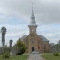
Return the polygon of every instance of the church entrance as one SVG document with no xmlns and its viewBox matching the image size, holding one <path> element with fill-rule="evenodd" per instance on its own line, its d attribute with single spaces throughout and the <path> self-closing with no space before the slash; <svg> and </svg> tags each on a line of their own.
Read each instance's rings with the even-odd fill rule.
<svg viewBox="0 0 60 60">
<path fill-rule="evenodd" d="M 34 47 L 32 47 L 32 53 L 34 51 Z"/>
</svg>

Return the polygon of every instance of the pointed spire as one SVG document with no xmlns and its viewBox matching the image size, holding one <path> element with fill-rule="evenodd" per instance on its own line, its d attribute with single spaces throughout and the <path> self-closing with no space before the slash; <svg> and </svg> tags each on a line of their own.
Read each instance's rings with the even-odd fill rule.
<svg viewBox="0 0 60 60">
<path fill-rule="evenodd" d="M 34 16 L 33 6 L 33 2 L 32 5 L 32 16 Z"/>
<path fill-rule="evenodd" d="M 33 2 L 32 5 L 32 11 L 31 20 L 30 24 L 35 25 L 36 25 L 34 13 L 33 8 Z"/>
</svg>

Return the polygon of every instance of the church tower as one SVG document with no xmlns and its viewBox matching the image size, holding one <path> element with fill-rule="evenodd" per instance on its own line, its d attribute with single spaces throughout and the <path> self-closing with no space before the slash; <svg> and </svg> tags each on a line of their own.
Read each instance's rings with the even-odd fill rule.
<svg viewBox="0 0 60 60">
<path fill-rule="evenodd" d="M 32 6 L 32 13 L 30 23 L 28 26 L 29 28 L 29 48 L 30 52 L 34 51 L 38 51 L 37 46 L 38 48 L 37 43 L 37 36 L 36 29 L 38 25 L 36 24 L 35 19 L 33 8 L 33 3 Z"/>
<path fill-rule="evenodd" d="M 29 29 L 29 34 L 33 33 L 36 34 L 36 31 L 37 25 L 35 21 L 35 18 L 33 8 L 33 2 L 32 4 L 32 12 L 30 24 L 28 25 Z"/>
</svg>

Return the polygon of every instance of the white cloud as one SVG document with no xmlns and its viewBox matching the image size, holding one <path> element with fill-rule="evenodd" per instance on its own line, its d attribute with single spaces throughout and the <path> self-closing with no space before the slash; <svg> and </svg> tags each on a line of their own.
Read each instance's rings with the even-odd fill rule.
<svg viewBox="0 0 60 60">
<path fill-rule="evenodd" d="M 8 43 L 9 46 L 9 40 L 12 39 L 13 40 L 13 44 L 16 43 L 16 42 L 20 36 L 21 39 L 21 36 L 26 35 L 29 33 L 28 30 L 28 26 L 25 24 L 12 25 L 6 24 L 2 24 L 1 23 L 0 28 L 3 26 L 5 26 L 7 30 L 5 37 L 6 43 Z M 1 33 L 0 36 L 1 37 Z M 23 27 L 23 28 L 22 29 L 22 27 Z M 1 38 L 0 39 L 1 40 Z M 1 41 L 0 41 L 0 42 L 1 42 Z"/>
<path fill-rule="evenodd" d="M 33 0 L 34 4 L 34 10 L 36 18 L 36 21 L 42 23 L 46 23 L 44 24 L 49 23 L 47 24 L 52 23 L 60 23 L 60 13 L 59 15 L 60 11 L 60 1 L 58 0 L 40 0 L 36 1 L 38 0 Z M 21 17 L 22 17 L 28 21 L 30 20 L 31 10 L 31 6 L 32 0 L 0 0 L 0 12 L 7 15 L 14 15 L 20 18 Z"/>
<path fill-rule="evenodd" d="M 60 27 L 59 29 L 60 25 L 58 24 L 50 24 L 48 25 L 42 25 L 37 28 L 37 32 L 39 35 L 43 35 L 44 36 L 52 43 L 53 41 L 53 43 L 57 43 L 57 42 L 60 38 Z"/>
<path fill-rule="evenodd" d="M 32 0 L 0 0 L 0 23 L 4 22 L 2 23 L 4 24 L 0 24 L 0 29 L 3 25 L 4 26 L 7 28 L 6 39 L 6 41 L 9 41 L 10 38 L 14 40 L 14 38 L 16 42 L 16 38 L 17 40 L 19 36 L 20 37 L 25 34 L 26 34 L 30 33 L 28 31 L 27 23 L 25 26 L 24 24 L 22 25 L 18 23 L 17 22 L 17 19 L 16 22 L 13 20 L 12 23 L 14 21 L 14 23 L 17 23 L 15 26 L 15 24 L 12 25 L 10 21 L 9 20 L 12 20 L 11 18 L 14 16 L 18 18 L 20 21 L 21 23 L 22 19 L 20 18 L 22 18 L 28 22 L 30 21 L 31 11 L 32 4 L 31 6 Z M 34 10 L 36 21 L 39 25 L 38 29 L 37 27 L 38 30 L 37 30 L 39 34 L 41 34 L 48 38 L 51 42 L 52 42 L 52 41 L 56 43 L 56 42 L 59 38 L 60 34 L 59 30 L 60 32 L 60 27 L 59 29 L 60 25 L 60 0 L 33 0 L 34 6 Z M 56 25 L 53 23 L 58 23 Z M 7 22 L 8 21 L 10 22 L 10 24 Z M 56 41 L 54 41 L 55 39 Z M 47 25 L 48 24 L 50 25 Z"/>
</svg>

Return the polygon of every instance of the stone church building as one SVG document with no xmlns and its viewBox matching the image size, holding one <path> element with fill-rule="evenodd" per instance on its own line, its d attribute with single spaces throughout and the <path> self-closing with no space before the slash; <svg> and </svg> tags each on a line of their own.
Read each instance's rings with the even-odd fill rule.
<svg viewBox="0 0 60 60">
<path fill-rule="evenodd" d="M 27 53 L 30 53 L 34 51 L 41 52 L 41 53 L 44 52 L 49 52 L 49 40 L 44 37 L 45 36 L 39 35 L 36 33 L 36 30 L 38 26 L 36 23 L 33 9 L 32 7 L 32 12 L 30 24 L 28 25 L 29 31 L 29 35 L 24 35 L 21 37 L 21 41 L 24 43 L 25 43 L 27 49 L 26 50 Z"/>
</svg>

